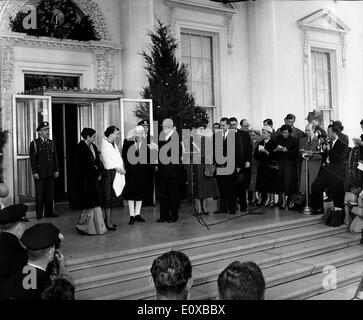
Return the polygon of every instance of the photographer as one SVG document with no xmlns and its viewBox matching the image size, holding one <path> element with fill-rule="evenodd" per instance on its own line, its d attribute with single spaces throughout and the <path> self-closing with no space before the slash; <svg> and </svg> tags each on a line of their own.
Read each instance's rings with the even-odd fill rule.
<svg viewBox="0 0 363 320">
<path fill-rule="evenodd" d="M 41 293 L 47 288 L 52 285 L 52 280 L 57 278 L 66 277 L 71 280 L 69 273 L 65 265 L 64 256 L 57 250 L 63 237 L 58 229 L 53 224 L 48 223 L 44 224 L 38 224 L 26 230 L 21 240 L 24 245 L 27 249 L 28 255 L 28 260 L 27 265 L 8 279 L 4 284 L 2 291 L 2 296 L 7 299 L 20 300 L 41 300 Z M 48 266 L 53 262 L 52 275 L 47 272 Z"/>
</svg>

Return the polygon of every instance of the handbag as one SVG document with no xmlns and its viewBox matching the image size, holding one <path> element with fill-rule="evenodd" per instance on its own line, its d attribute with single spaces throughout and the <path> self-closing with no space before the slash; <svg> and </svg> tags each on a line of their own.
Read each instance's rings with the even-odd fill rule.
<svg viewBox="0 0 363 320">
<path fill-rule="evenodd" d="M 205 176 L 210 177 L 214 177 L 215 175 L 216 170 L 216 166 L 213 164 L 205 164 L 205 173 L 204 171 Z"/>
<path fill-rule="evenodd" d="M 328 226 L 337 227 L 341 226 L 344 222 L 344 217 L 343 210 L 340 208 L 333 208 L 335 209 L 329 208 L 326 213 L 325 215 L 324 213 L 323 219 Z"/>
</svg>

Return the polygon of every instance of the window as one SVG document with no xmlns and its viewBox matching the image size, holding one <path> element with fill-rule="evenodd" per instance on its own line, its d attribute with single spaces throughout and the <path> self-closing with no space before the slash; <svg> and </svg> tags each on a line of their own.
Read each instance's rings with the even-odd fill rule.
<svg viewBox="0 0 363 320">
<path fill-rule="evenodd" d="M 25 87 L 25 91 L 29 91 L 29 90 L 41 88 L 44 86 L 51 89 L 57 88 L 58 89 L 68 88 L 71 89 L 80 87 L 80 76 L 66 76 L 56 75 L 34 74 L 25 74 L 24 77 Z"/>
<path fill-rule="evenodd" d="M 318 109 L 322 111 L 323 115 L 323 121 L 322 125 L 326 128 L 329 124 L 332 116 L 332 111 L 333 107 L 332 102 L 332 95 L 331 56 L 330 52 L 315 50 L 311 50 L 311 60 L 312 88 L 312 103 L 313 109 Z"/>
<path fill-rule="evenodd" d="M 182 62 L 187 65 L 189 78 L 189 82 L 191 90 L 194 93 L 197 105 L 206 108 L 211 122 L 213 121 L 213 108 L 215 105 L 214 78 L 213 41 L 212 36 L 201 34 L 182 32 L 181 35 L 181 54 Z"/>
</svg>

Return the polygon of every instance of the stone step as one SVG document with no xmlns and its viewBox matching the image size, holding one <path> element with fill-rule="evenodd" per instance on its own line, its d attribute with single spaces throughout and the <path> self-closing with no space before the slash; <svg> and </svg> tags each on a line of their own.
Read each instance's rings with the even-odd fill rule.
<svg viewBox="0 0 363 320">
<path fill-rule="evenodd" d="M 263 235 L 289 229 L 293 230 L 305 226 L 321 224 L 321 217 L 315 216 L 305 217 L 282 223 L 271 224 L 243 229 L 237 231 L 227 232 L 189 239 L 166 243 L 129 250 L 120 251 L 77 259 L 71 259 L 67 261 L 68 266 L 71 271 L 86 269 L 117 263 L 148 257 L 157 256 L 169 250 L 184 250 L 193 248 L 197 248 L 227 241 L 252 237 L 258 235 Z"/>
<path fill-rule="evenodd" d="M 243 238 L 227 241 L 223 237 L 219 243 L 214 243 L 200 247 L 186 248 L 182 251 L 191 259 L 194 267 L 211 261 L 224 259 L 237 254 L 245 254 L 280 247 L 286 245 L 324 237 L 331 235 L 341 234 L 345 232 L 345 227 L 331 228 L 320 224 L 299 228 L 298 234 L 295 229 L 289 229 L 284 231 L 248 238 Z M 116 258 L 107 265 L 94 266 L 93 268 L 75 270 L 70 267 L 72 274 L 78 285 L 101 280 L 105 277 L 113 277 L 117 278 L 130 276 L 137 277 L 138 274 L 148 272 L 152 262 L 158 255 L 141 258 L 136 258 L 132 260 L 122 261 L 118 262 Z"/>
<path fill-rule="evenodd" d="M 351 300 L 354 296 L 356 292 L 357 288 L 359 284 L 359 281 L 346 286 L 343 286 L 333 290 L 311 297 L 305 300 Z"/>
<path fill-rule="evenodd" d="M 193 268 L 194 280 L 194 285 L 193 289 L 199 290 L 199 286 L 216 281 L 218 275 L 228 263 L 237 260 L 245 261 L 250 260 L 254 261 L 264 268 L 271 266 L 285 263 L 291 261 L 295 261 L 307 257 L 355 245 L 359 243 L 360 237 L 352 237 L 346 239 L 338 236 L 332 236 L 322 239 L 306 241 L 309 245 L 309 249 L 301 246 L 295 250 L 291 250 L 289 254 L 285 253 L 279 254 L 280 253 L 269 254 L 269 250 L 248 255 L 237 255 L 232 258 L 225 260 L 218 261 L 219 266 L 207 264 L 208 268 Z M 103 285 L 95 287 L 77 286 L 77 295 L 84 299 L 146 299 L 154 297 L 154 289 L 152 285 L 150 273 L 143 278 L 138 278 L 130 281 L 118 282 L 116 278 L 114 282 L 108 280 L 98 283 Z"/>
</svg>

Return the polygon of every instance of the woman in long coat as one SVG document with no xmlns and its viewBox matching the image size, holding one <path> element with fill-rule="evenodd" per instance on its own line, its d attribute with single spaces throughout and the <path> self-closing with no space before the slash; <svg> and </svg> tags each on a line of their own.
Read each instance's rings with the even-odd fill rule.
<svg viewBox="0 0 363 320">
<path fill-rule="evenodd" d="M 308 190 L 309 194 L 311 194 L 311 186 L 318 174 L 320 169 L 322 159 L 322 155 L 317 153 L 319 150 L 319 141 L 318 137 L 314 133 L 314 125 L 310 123 L 306 127 L 305 132 L 306 136 L 301 139 L 299 147 L 301 158 L 305 159 L 306 157 L 308 160 L 307 164 L 308 166 L 308 179 L 309 183 Z M 300 192 L 304 194 L 306 193 L 306 164 L 304 159 L 301 165 Z"/>
<path fill-rule="evenodd" d="M 102 166 L 97 148 L 94 144 L 96 136 L 96 130 L 89 128 L 83 128 L 81 135 L 83 139 L 77 146 L 74 169 L 74 180 L 73 189 L 71 193 L 70 206 L 72 208 L 82 210 L 81 215 L 77 224 L 76 228 L 79 233 L 92 235 L 103 234 L 107 232 L 104 222 L 101 208 L 102 202 L 102 194 L 99 182 L 101 180 Z"/>
<path fill-rule="evenodd" d="M 124 140 L 122 151 L 122 158 L 126 172 L 125 176 L 126 182 L 123 194 L 123 198 L 128 201 L 130 218 L 129 223 L 131 226 L 135 221 L 140 222 L 145 222 L 145 221 L 140 214 L 142 203 L 145 197 L 145 178 L 147 174 L 147 163 L 148 159 L 147 154 L 148 150 L 146 138 L 144 136 L 144 128 L 141 126 L 137 126 L 133 131 L 133 135 L 127 139 Z"/>
<path fill-rule="evenodd" d="M 279 181 L 280 193 L 282 193 L 282 197 L 283 201 L 280 209 L 285 209 L 287 205 L 287 197 L 288 197 L 296 193 L 298 189 L 298 181 L 297 160 L 299 156 L 299 147 L 298 140 L 291 136 L 292 130 L 289 125 L 283 125 L 280 130 L 281 134 L 276 139 L 277 147 L 275 151 L 279 162 Z M 294 202 L 290 202 L 289 208 L 292 208 Z"/>
<path fill-rule="evenodd" d="M 276 148 L 276 142 L 271 138 L 272 132 L 272 128 L 268 126 L 264 126 L 262 130 L 262 138 L 264 139 L 259 142 L 254 152 L 255 159 L 258 161 L 257 177 L 256 184 L 256 190 L 260 193 L 267 193 L 267 200 L 264 206 L 268 206 L 272 208 L 275 206 L 274 194 L 276 194 L 279 192 L 278 177 L 278 166 L 276 160 L 276 155 L 274 151 Z"/>
<path fill-rule="evenodd" d="M 215 166 L 213 163 L 213 156 L 212 152 L 213 148 L 212 132 L 210 132 L 210 136 L 207 137 L 205 127 L 201 124 L 195 124 L 193 128 L 190 136 L 183 139 L 182 146 L 184 159 L 190 155 L 192 155 L 193 165 L 189 164 L 185 164 L 187 172 L 188 184 L 188 190 L 189 196 L 192 196 L 192 190 L 193 192 L 193 197 L 195 201 L 196 212 L 198 215 L 205 214 L 209 214 L 207 207 L 207 198 L 216 198 L 220 196 L 217 181 L 215 175 Z"/>
</svg>

